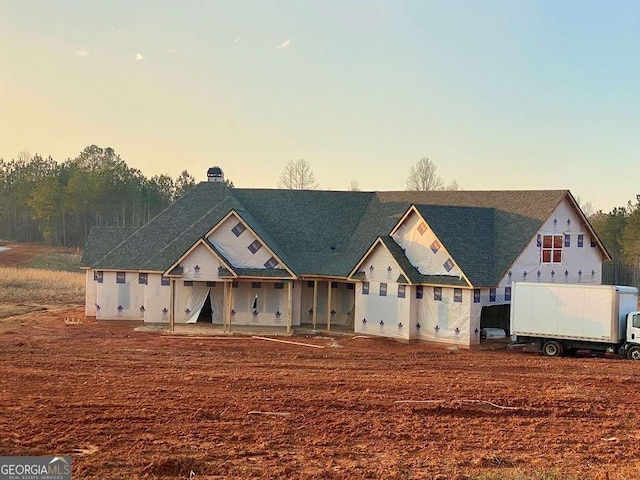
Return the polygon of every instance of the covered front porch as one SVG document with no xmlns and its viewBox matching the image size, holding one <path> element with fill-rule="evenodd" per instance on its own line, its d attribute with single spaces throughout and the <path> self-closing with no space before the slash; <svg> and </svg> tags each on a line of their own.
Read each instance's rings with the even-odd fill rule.
<svg viewBox="0 0 640 480">
<path fill-rule="evenodd" d="M 187 280 L 173 277 L 171 283 L 170 331 L 189 329 L 228 334 L 234 332 L 247 331 L 292 334 L 294 330 L 303 331 L 354 332 L 355 283 L 337 279 L 302 279 L 296 280 L 273 278 L 234 278 L 215 281 L 199 280 Z"/>
<path fill-rule="evenodd" d="M 354 332 L 355 304 L 355 283 L 345 281 L 339 278 L 302 278 L 298 283 L 301 287 L 301 314 L 300 325 L 302 329 L 309 329 L 313 331 L 323 330 L 329 332 Z"/>
<path fill-rule="evenodd" d="M 176 331 L 176 325 L 179 329 L 190 328 L 207 328 L 211 331 L 217 330 L 229 334 L 233 329 L 243 326 L 249 326 L 256 329 L 265 328 L 280 330 L 287 334 L 292 333 L 293 319 L 293 281 L 280 279 L 241 279 L 237 278 L 220 281 L 179 280 L 174 278 L 171 282 L 171 302 L 170 331 Z"/>
</svg>

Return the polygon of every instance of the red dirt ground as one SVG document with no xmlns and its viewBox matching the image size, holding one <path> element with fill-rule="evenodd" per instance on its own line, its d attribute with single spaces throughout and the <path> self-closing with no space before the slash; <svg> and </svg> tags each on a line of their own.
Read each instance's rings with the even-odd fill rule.
<svg viewBox="0 0 640 480">
<path fill-rule="evenodd" d="M 22 266 L 34 258 L 43 255 L 53 253 L 69 253 L 72 249 L 61 247 L 56 247 L 45 244 L 35 243 L 0 242 L 0 246 L 10 248 L 0 252 L 0 266 L 7 267 L 13 267 Z"/>
<path fill-rule="evenodd" d="M 200 478 L 332 479 L 355 478 L 410 479 L 469 479 L 502 472 L 554 472 L 554 478 L 607 479 L 640 478 L 640 424 L 639 363 L 616 358 L 588 357 L 551 359 L 519 351 L 498 350 L 468 351 L 423 344 L 403 344 L 388 339 L 295 337 L 290 340 L 325 346 L 319 349 L 246 338 L 171 338 L 158 333 L 136 332 L 132 326 L 84 321 L 83 325 L 65 325 L 63 317 L 82 313 L 61 311 L 35 313 L 0 321 L 0 455 L 73 454 L 73 479 Z M 431 403 L 395 403 L 400 400 L 438 400 Z M 289 415 L 259 415 L 251 411 L 281 413 Z M 467 402 L 463 400 L 482 400 L 495 404 Z"/>
</svg>

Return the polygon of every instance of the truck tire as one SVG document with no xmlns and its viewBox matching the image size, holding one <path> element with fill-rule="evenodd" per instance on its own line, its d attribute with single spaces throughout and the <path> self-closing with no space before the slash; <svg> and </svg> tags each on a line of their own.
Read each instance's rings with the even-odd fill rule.
<svg viewBox="0 0 640 480">
<path fill-rule="evenodd" d="M 631 346 L 627 351 L 627 358 L 631 360 L 640 360 L 640 346 Z"/>
<path fill-rule="evenodd" d="M 553 357 L 557 357 L 561 356 L 563 352 L 563 348 L 561 343 L 556 341 L 547 341 L 543 343 L 542 351 L 545 356 Z"/>
</svg>

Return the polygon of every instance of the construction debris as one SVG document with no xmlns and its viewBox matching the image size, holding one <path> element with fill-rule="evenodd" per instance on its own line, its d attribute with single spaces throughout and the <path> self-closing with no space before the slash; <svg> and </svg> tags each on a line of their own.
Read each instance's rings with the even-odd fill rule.
<svg viewBox="0 0 640 480">
<path fill-rule="evenodd" d="M 251 411 L 247 413 L 249 414 L 247 415 L 257 415 L 278 416 L 289 416 L 290 414 L 291 413 L 283 412 L 271 412 L 255 411 Z"/>
<path fill-rule="evenodd" d="M 323 346 L 298 342 L 283 340 L 265 337 L 257 336 L 252 336 L 251 338 L 268 341 L 284 343 L 289 344 L 314 348 L 324 349 L 325 347 Z"/>
<path fill-rule="evenodd" d="M 491 406 L 495 408 L 509 410 L 527 410 L 527 408 L 521 407 L 504 406 L 500 405 L 487 401 L 483 400 L 469 399 L 455 399 L 451 400 L 398 400 L 393 403 L 400 404 L 415 404 L 428 403 L 432 404 L 436 403 L 445 404 L 449 403 L 452 404 L 466 403 L 483 404 Z"/>
</svg>

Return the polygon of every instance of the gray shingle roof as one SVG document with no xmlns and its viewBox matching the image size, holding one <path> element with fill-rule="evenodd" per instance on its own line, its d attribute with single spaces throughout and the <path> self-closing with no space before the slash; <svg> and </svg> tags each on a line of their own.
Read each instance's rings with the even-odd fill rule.
<svg viewBox="0 0 640 480">
<path fill-rule="evenodd" d="M 228 188 L 222 183 L 201 182 L 144 226 L 117 243 L 89 241 L 85 249 L 86 265 L 93 268 L 164 271 L 232 210 L 236 211 L 296 275 L 326 275 L 346 277 L 377 238 L 382 237 L 388 247 L 395 243 L 387 235 L 412 204 L 417 208 L 474 285 L 495 285 L 543 222 L 567 193 L 567 191 L 524 191 L 350 192 Z M 410 264 L 398 246 L 400 260 Z M 94 239 L 106 236 L 103 232 Z"/>
<path fill-rule="evenodd" d="M 499 282 L 500 277 L 496 277 L 498 257 L 496 257 L 495 240 L 497 234 L 494 221 L 494 210 L 490 208 L 430 205 L 416 205 L 417 209 L 429 225 L 454 260 L 473 284 L 477 286 L 487 285 L 493 285 Z M 509 265 L 516 259 L 517 254 L 510 257 Z M 525 241 L 531 240 L 532 233 Z M 501 260 L 506 257 L 501 253 Z M 522 247 L 522 242 L 517 244 Z"/>
<path fill-rule="evenodd" d="M 80 264 L 83 267 L 89 267 L 111 250 L 117 246 L 137 230 L 136 228 L 122 227 L 107 227 L 95 226 L 90 229 L 89 235 L 84 248 Z"/>
<path fill-rule="evenodd" d="M 222 184 L 205 182 L 197 185 L 130 236 L 116 248 L 111 250 L 92 264 L 92 268 L 164 271 L 189 249 L 198 239 L 204 235 L 231 210 L 240 206 L 231 195 L 229 189 Z"/>
</svg>

